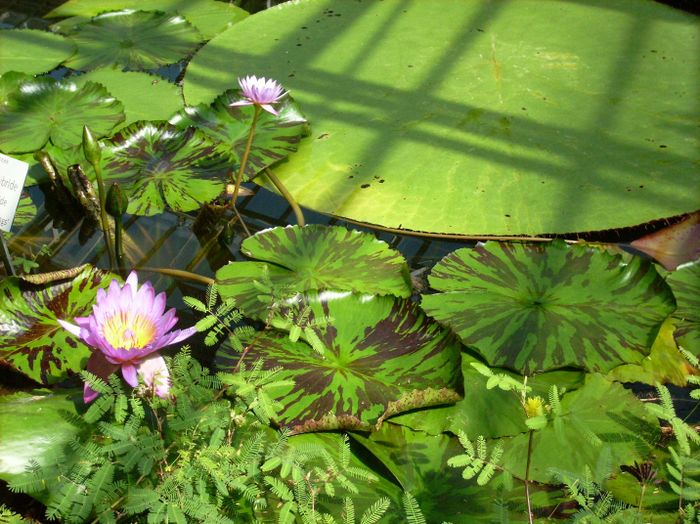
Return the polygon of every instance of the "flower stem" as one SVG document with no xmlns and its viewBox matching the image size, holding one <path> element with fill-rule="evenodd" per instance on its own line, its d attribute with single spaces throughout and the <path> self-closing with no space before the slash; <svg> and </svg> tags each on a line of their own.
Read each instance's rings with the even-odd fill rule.
<svg viewBox="0 0 700 524">
<path fill-rule="evenodd" d="M 104 236 L 104 240 L 109 260 L 111 270 L 115 271 L 117 267 L 117 263 L 110 236 L 110 226 L 106 209 L 106 192 L 102 176 L 100 162 L 91 162 L 95 173 L 98 186 L 98 190 L 100 203 L 100 214 L 101 224 Z"/>
<path fill-rule="evenodd" d="M 258 105 L 254 105 L 254 113 L 247 140 L 246 146 L 244 150 L 238 172 L 237 173 L 231 202 L 233 207 L 235 207 L 236 200 L 238 195 L 240 186 L 247 163 L 253 140 L 257 123 L 261 110 L 261 109 Z"/>
<path fill-rule="evenodd" d="M 139 271 L 148 271 L 162 274 L 170 276 L 174 278 L 181 278 L 202 283 L 206 285 L 214 283 L 214 279 L 188 271 L 169 268 L 143 267 L 139 267 Z"/>
<path fill-rule="evenodd" d="M 266 168 L 265 173 L 289 204 L 294 213 L 299 226 L 305 226 L 305 220 L 301 209 L 289 191 L 280 180 L 270 169 Z"/>
<path fill-rule="evenodd" d="M 114 245 L 115 257 L 117 265 L 120 271 L 123 265 L 122 256 L 123 249 L 122 248 L 122 216 L 118 216 L 114 217 L 115 227 Z"/>
<path fill-rule="evenodd" d="M 525 486 L 525 492 L 527 504 L 528 518 L 528 523 L 533 524 L 534 523 L 529 488 L 529 477 L 531 461 L 532 453 L 533 442 L 533 438 L 534 430 L 529 431 L 528 443 L 527 458 L 525 476 L 524 480 Z"/>
</svg>

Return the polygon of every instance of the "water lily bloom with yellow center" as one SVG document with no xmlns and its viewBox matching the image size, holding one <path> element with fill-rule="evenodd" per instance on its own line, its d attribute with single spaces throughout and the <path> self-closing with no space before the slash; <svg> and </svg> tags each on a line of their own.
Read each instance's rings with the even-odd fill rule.
<svg viewBox="0 0 700 524">
<path fill-rule="evenodd" d="M 229 105 L 232 106 L 256 105 L 276 116 L 279 114 L 271 105 L 278 102 L 287 92 L 274 80 L 263 77 L 259 78 L 255 76 L 247 76 L 244 78 L 239 78 L 238 83 L 246 100 L 237 101 Z"/>
<path fill-rule="evenodd" d="M 163 292 L 157 295 L 151 283 L 147 281 L 139 290 L 137 274 L 132 271 L 122 287 L 116 279 L 112 281 L 107 291 L 99 289 L 91 316 L 74 318 L 76 325 L 59 319 L 60 324 L 69 331 L 80 338 L 93 349 L 86 370 L 105 380 L 120 367 L 124 380 L 133 387 L 137 387 L 139 375 L 146 385 L 154 389 L 157 395 L 164 397 L 169 394 L 169 374 L 163 358 L 156 353 L 162 347 L 180 342 L 196 333 L 196 327 L 171 331 L 177 322 L 174 308 L 165 312 L 166 296 Z M 84 400 L 87 404 L 97 397 L 98 393 L 85 384 L 84 389 Z"/>
</svg>

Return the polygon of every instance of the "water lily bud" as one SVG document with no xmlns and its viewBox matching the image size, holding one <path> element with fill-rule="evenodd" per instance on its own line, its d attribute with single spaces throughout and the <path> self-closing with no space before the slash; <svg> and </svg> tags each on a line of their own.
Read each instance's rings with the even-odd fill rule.
<svg viewBox="0 0 700 524">
<path fill-rule="evenodd" d="M 129 204 L 128 199 L 121 189 L 118 183 L 116 182 L 112 184 L 107 193 L 106 202 L 106 211 L 114 218 L 120 217 L 126 213 Z"/>
<path fill-rule="evenodd" d="M 82 145 L 85 158 L 92 164 L 94 165 L 99 163 L 101 156 L 101 151 L 100 147 L 87 126 L 83 126 L 83 132 Z"/>
<path fill-rule="evenodd" d="M 224 227 L 219 236 L 219 240 L 224 246 L 228 246 L 233 241 L 234 235 L 234 229 L 230 223 L 226 223 Z"/>
</svg>

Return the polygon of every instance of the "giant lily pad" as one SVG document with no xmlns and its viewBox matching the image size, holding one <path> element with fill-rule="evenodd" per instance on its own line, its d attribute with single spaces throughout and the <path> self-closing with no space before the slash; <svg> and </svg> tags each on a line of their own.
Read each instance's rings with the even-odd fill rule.
<svg viewBox="0 0 700 524">
<path fill-rule="evenodd" d="M 443 293 L 424 296 L 422 304 L 426 312 L 453 329 L 464 342 L 478 350 L 490 364 L 512 368 L 527 374 L 559 367 L 574 366 L 590 370 L 606 371 L 620 364 L 637 362 L 650 352 L 651 345 L 663 320 L 676 308 L 670 289 L 651 264 L 638 258 L 625 262 L 623 258 L 582 246 L 568 246 L 562 242 L 547 244 L 510 244 L 490 242 L 473 249 L 460 249 L 448 255 L 434 267 L 429 278 L 430 286 Z"/>
<path fill-rule="evenodd" d="M 74 82 L 64 81 L 58 82 L 48 76 L 29 80 L 15 79 L 17 91 L 9 95 L 4 104 L 0 105 L 0 148 L 6 153 L 29 152 L 38 150 L 46 144 L 49 139 L 59 147 L 69 147 L 81 144 L 83 126 L 87 125 L 96 137 L 104 136 L 111 131 L 113 127 L 124 119 L 123 106 L 101 85 L 89 81 L 80 89 Z"/>
<path fill-rule="evenodd" d="M 71 373 L 81 369 L 90 352 L 88 347 L 58 324 L 57 319 L 72 319 L 77 316 L 86 316 L 91 313 L 98 289 L 106 288 L 112 279 L 109 273 L 85 265 L 74 270 L 22 278 L 10 277 L 0 281 L 0 360 L 36 381 L 46 384 L 54 383 Z M 44 283 L 33 283 L 42 279 Z"/>
<path fill-rule="evenodd" d="M 63 36 L 44 31 L 27 29 L 0 30 L 0 75 L 10 71 L 14 71 L 32 74 L 37 74 L 49 71 L 71 56 L 75 50 L 74 44 Z"/>
<path fill-rule="evenodd" d="M 104 145 L 102 157 L 103 175 L 106 181 L 119 183 L 129 199 L 128 213 L 140 215 L 152 215 L 163 212 L 166 207 L 183 212 L 199 208 L 201 204 L 212 200 L 221 193 L 230 169 L 229 158 L 215 152 L 214 144 L 198 130 L 191 128 L 180 130 L 166 123 L 138 122 L 120 131 Z"/>
<path fill-rule="evenodd" d="M 72 27 L 77 23 L 86 21 L 88 17 L 98 15 L 107 11 L 130 9 L 161 11 L 171 13 L 178 13 L 186 17 L 189 22 L 198 29 L 205 38 L 209 39 L 227 27 L 247 17 L 248 13 L 244 10 L 232 4 L 213 0 L 188 0 L 184 2 L 180 0 L 101 0 L 97 3 L 92 0 L 69 0 L 50 12 L 46 17 L 50 18 L 59 17 L 73 17 L 67 21 L 54 24 L 53 28 L 61 32 L 68 27 Z"/>
<path fill-rule="evenodd" d="M 267 331 L 257 336 L 244 358 L 250 362 L 262 359 L 266 368 L 282 367 L 279 379 L 293 379 L 294 385 L 279 393 L 276 399 L 283 403 L 278 422 L 296 433 L 309 431 L 345 428 L 366 430 L 388 416 L 420 407 L 452 402 L 459 399 L 460 373 L 460 345 L 449 332 L 427 318 L 413 302 L 386 296 L 357 295 L 347 292 L 322 292 L 299 299 L 291 306 L 296 314 L 308 306 L 310 310 L 307 322 L 325 348 L 322 356 L 303 341 L 292 342 L 285 332 Z M 220 359 L 221 367 L 225 367 L 227 361 Z"/>
<path fill-rule="evenodd" d="M 443 0 L 406 2 L 402 0 L 339 2 L 331 0 L 289 2 L 254 15 L 212 39 L 190 62 L 183 84 L 187 104 L 207 103 L 245 74 L 272 76 L 285 83 L 313 124 L 314 134 L 276 173 L 300 203 L 315 210 L 391 227 L 443 233 L 500 234 L 568 233 L 628 226 L 697 210 L 700 200 L 697 86 L 700 82 L 699 25 L 696 16 L 653 2 L 552 2 L 548 0 L 509 2 Z"/>
<path fill-rule="evenodd" d="M 685 264 L 668 275 L 667 280 L 672 289 L 677 301 L 678 308 L 673 315 L 677 320 L 677 328 L 674 334 L 679 345 L 696 355 L 700 355 L 700 260 Z"/>
<path fill-rule="evenodd" d="M 89 22 L 79 25 L 68 35 L 77 46 L 77 53 L 65 64 L 75 69 L 86 70 L 117 64 L 132 69 L 152 69 L 179 61 L 193 52 L 202 40 L 201 36 L 186 19 L 180 16 L 157 12 L 125 10 L 96 16 Z"/>
<path fill-rule="evenodd" d="M 232 153 L 238 162 L 246 148 L 250 127 L 252 123 L 254 111 L 253 106 L 229 106 L 235 102 L 243 99 L 240 88 L 226 91 L 211 104 L 201 104 L 195 107 L 188 107 L 169 121 L 179 127 L 195 126 L 220 143 L 219 149 L 224 153 Z M 255 133 L 245 172 L 248 177 L 253 177 L 265 168 L 285 158 L 291 153 L 296 151 L 301 137 L 308 133 L 307 121 L 294 101 L 287 95 L 275 109 L 280 113 L 276 116 L 266 111 L 262 111 L 256 123 Z"/>
<path fill-rule="evenodd" d="M 266 230 L 244 240 L 241 246 L 242 253 L 250 257 L 260 259 L 265 262 L 233 262 L 220 269 L 216 276 L 222 296 L 235 298 L 239 306 L 250 316 L 261 317 L 269 305 L 259 300 L 260 290 L 253 284 L 255 280 L 265 284 L 265 271 L 270 284 L 278 294 L 292 295 L 298 292 L 313 290 L 331 290 L 375 294 L 390 294 L 402 297 L 409 297 L 411 292 L 407 265 L 402 255 L 370 234 L 335 226 L 309 225 L 304 227 L 294 226 Z"/>
</svg>

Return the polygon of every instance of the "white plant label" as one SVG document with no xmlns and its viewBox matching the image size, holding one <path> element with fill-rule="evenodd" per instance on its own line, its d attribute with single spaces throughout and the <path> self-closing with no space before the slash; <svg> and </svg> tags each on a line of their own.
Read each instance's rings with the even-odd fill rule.
<svg viewBox="0 0 700 524">
<path fill-rule="evenodd" d="M 0 230 L 9 232 L 13 222 L 24 184 L 29 165 L 26 163 L 0 153 Z"/>
</svg>

